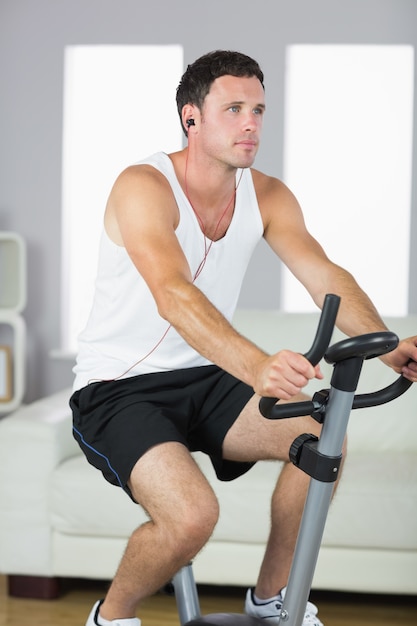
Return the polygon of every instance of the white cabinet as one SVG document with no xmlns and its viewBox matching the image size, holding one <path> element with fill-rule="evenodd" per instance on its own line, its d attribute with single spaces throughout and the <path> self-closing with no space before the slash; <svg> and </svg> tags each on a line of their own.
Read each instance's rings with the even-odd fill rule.
<svg viewBox="0 0 417 626">
<path fill-rule="evenodd" d="M 25 369 L 26 335 L 25 323 L 21 314 L 26 304 L 27 290 L 26 247 L 22 238 L 16 233 L 0 231 L 0 388 L 0 414 L 10 412 L 19 406 L 23 399 L 25 384 Z"/>
</svg>

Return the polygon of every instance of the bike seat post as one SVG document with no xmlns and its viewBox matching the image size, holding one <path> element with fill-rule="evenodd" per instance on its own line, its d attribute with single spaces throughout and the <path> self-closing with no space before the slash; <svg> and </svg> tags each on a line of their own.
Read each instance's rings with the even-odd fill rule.
<svg viewBox="0 0 417 626">
<path fill-rule="evenodd" d="M 198 594 L 192 567 L 192 562 L 182 568 L 174 577 L 172 581 L 174 588 L 175 597 L 181 626 L 183 626 L 192 620 L 201 616 Z"/>
</svg>

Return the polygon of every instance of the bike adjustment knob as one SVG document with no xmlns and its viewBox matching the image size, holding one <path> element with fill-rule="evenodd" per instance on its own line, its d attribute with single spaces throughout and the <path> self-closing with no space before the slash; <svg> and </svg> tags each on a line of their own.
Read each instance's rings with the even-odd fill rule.
<svg viewBox="0 0 417 626">
<path fill-rule="evenodd" d="M 293 442 L 290 448 L 289 455 L 291 461 L 294 465 L 298 466 L 300 461 L 302 449 L 304 445 L 308 442 L 314 441 L 318 441 L 318 439 L 315 435 L 306 433 L 297 437 Z"/>
</svg>

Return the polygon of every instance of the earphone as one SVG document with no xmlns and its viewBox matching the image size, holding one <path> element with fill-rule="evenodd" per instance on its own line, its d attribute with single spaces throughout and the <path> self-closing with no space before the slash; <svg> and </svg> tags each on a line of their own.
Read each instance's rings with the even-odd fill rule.
<svg viewBox="0 0 417 626">
<path fill-rule="evenodd" d="M 195 122 L 193 118 L 189 118 L 186 122 L 186 124 L 188 128 L 192 126 L 195 126 Z"/>
</svg>

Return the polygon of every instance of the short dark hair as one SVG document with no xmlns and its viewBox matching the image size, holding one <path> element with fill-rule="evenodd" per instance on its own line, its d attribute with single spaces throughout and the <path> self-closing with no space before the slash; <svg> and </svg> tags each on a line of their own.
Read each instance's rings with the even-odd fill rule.
<svg viewBox="0 0 417 626">
<path fill-rule="evenodd" d="M 177 88 L 176 97 L 177 107 L 182 127 L 182 110 L 185 105 L 190 103 L 196 105 L 201 111 L 205 98 L 210 90 L 212 83 L 218 78 L 224 75 L 229 75 L 237 77 L 257 77 L 264 88 L 264 75 L 258 63 L 250 57 L 240 52 L 223 50 L 215 50 L 204 55 L 188 66 Z M 183 128 L 186 135 L 187 131 Z"/>
</svg>

